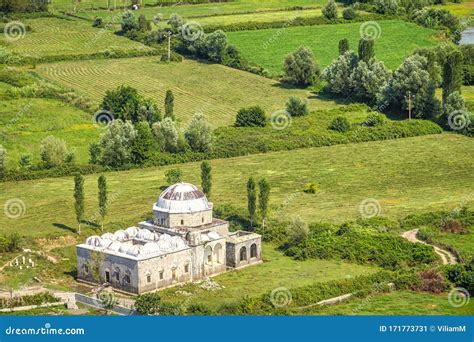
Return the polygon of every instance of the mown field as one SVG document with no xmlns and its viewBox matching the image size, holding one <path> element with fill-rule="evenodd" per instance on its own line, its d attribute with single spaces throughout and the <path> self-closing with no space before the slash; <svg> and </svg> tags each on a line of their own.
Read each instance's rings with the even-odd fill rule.
<svg viewBox="0 0 474 342">
<path fill-rule="evenodd" d="M 345 38 L 349 39 L 351 49 L 357 51 L 358 42 L 360 38 L 360 30 L 362 23 L 350 23 L 335 25 L 323 25 L 307 27 L 288 27 L 280 33 L 276 32 L 280 29 L 273 29 L 231 32 L 227 33 L 230 43 L 236 45 L 239 50 L 245 57 L 275 74 L 281 73 L 285 56 L 301 46 L 306 46 L 311 48 L 319 65 L 323 67 L 327 66 L 332 60 L 338 56 L 338 40 Z M 381 60 L 391 69 L 398 67 L 405 57 L 419 47 L 428 47 L 436 45 L 435 30 L 424 28 L 414 24 L 395 20 L 379 21 L 375 24 L 370 24 L 380 35 L 375 44 L 376 57 Z"/>
<path fill-rule="evenodd" d="M 276 218 L 290 218 L 297 215 L 308 221 L 339 222 L 360 217 L 359 206 L 364 199 L 375 198 L 381 205 L 381 215 L 393 218 L 402 217 L 409 214 L 453 208 L 459 205 L 460 201 L 467 199 L 467 205 L 472 207 L 474 202 L 471 195 L 474 178 L 472 159 L 473 140 L 459 135 L 444 134 L 388 141 L 331 146 L 210 161 L 213 168 L 213 190 L 212 201 L 218 206 L 229 204 L 242 209 L 246 208 L 246 181 L 250 176 L 267 178 L 271 185 L 270 212 Z M 73 177 L 29 181 L 0 183 L 0 204 L 12 198 L 20 198 L 25 204 L 26 211 L 22 217 L 15 219 L 0 215 L 0 225 L 5 233 L 16 231 L 26 236 L 63 235 L 76 229 L 73 200 Z M 161 192 L 160 188 L 166 184 L 164 172 L 176 166 L 107 173 L 110 201 L 106 229 L 114 230 L 134 224 L 150 215 L 152 206 Z M 85 179 L 86 205 L 85 218 L 92 221 L 97 215 L 97 175 L 87 175 Z M 184 181 L 199 184 L 199 162 L 179 165 L 184 174 Z M 303 193 L 304 185 L 309 182 L 319 183 L 320 190 L 314 195 Z M 84 226 L 84 235 L 91 234 L 97 229 Z"/>
<path fill-rule="evenodd" d="M 468 0 L 460 3 L 452 3 L 450 2 L 445 4 L 439 5 L 434 5 L 430 7 L 441 9 L 445 9 L 457 16 L 466 18 L 474 14 L 474 2 Z"/>
<path fill-rule="evenodd" d="M 36 69 L 40 74 L 69 88 L 73 88 L 99 104 L 107 89 L 113 89 L 123 84 L 135 87 L 141 95 L 155 99 L 161 106 L 164 102 L 165 94 L 168 89 L 172 89 L 175 97 L 175 112 L 178 119 L 184 123 L 188 122 L 194 113 L 202 111 L 209 119 L 213 126 L 232 125 L 235 121 L 235 115 L 240 108 L 255 105 L 260 105 L 269 113 L 285 108 L 285 104 L 289 97 L 293 95 L 308 99 L 310 109 L 330 108 L 335 106 L 334 101 L 320 100 L 307 90 L 283 88 L 278 82 L 246 72 L 230 68 L 217 64 L 209 64 L 186 60 L 178 64 L 174 63 L 160 63 L 158 57 L 141 57 L 136 58 L 108 60 L 74 61 L 39 65 Z"/>
<path fill-rule="evenodd" d="M 99 126 L 94 125 L 90 114 L 59 101 L 48 99 L 20 99 L 16 100 L 0 100 L 0 144 L 8 150 L 8 165 L 15 168 L 21 154 L 29 154 L 33 163 L 39 162 L 39 147 L 42 140 L 51 134 L 66 141 L 70 150 L 74 152 L 77 161 L 81 163 L 88 163 L 88 147 L 90 143 L 98 141 L 102 131 Z"/>
<path fill-rule="evenodd" d="M 260 295 L 279 287 L 284 287 L 291 291 L 292 288 L 310 285 L 319 282 L 323 282 L 370 274 L 376 271 L 376 267 L 365 266 L 334 260 L 327 260 L 311 259 L 303 261 L 297 261 L 283 255 L 272 246 L 265 243 L 262 250 L 264 263 L 259 265 L 225 273 L 211 279 L 225 288 L 212 292 L 202 289 L 199 285 L 193 284 L 168 289 L 158 292 L 164 301 L 179 302 L 185 301 L 190 305 L 196 303 L 205 304 L 211 308 L 216 309 L 221 305 L 235 302 L 245 296 L 251 297 Z M 189 295 L 183 295 L 182 291 L 186 291 Z"/>
<path fill-rule="evenodd" d="M 313 8 L 320 7 L 326 4 L 326 0 L 268 0 L 264 1 L 256 0 L 237 0 L 223 3 L 208 3 L 192 5 L 181 4 L 174 6 L 150 6 L 142 7 L 138 10 L 133 12 L 140 14 L 144 14 L 150 19 L 160 13 L 166 17 L 171 14 L 176 13 L 183 17 L 189 18 L 194 17 L 221 15 L 242 14 L 253 12 L 280 11 L 296 6 L 301 6 L 305 8 Z M 110 18 L 120 13 L 120 10 L 114 11 L 109 11 L 102 9 L 90 11 L 91 6 L 87 2 L 78 7 L 78 14 L 83 17 L 92 18 L 96 16 L 104 18 Z M 106 4 L 106 0 L 93 0 L 95 1 Z M 117 5 L 119 5 L 120 0 L 117 0 Z M 70 4 L 67 8 L 73 8 Z M 149 2 L 152 0 L 144 0 Z M 67 0 L 59 0 L 62 1 L 69 1 Z M 63 10 L 66 8 L 63 6 Z M 57 8 L 60 9 L 59 5 Z"/>
<path fill-rule="evenodd" d="M 8 39 L 3 33 L 0 37 L 0 45 L 5 46 L 8 50 L 25 57 L 33 57 L 37 58 L 42 57 L 84 55 L 116 51 L 124 52 L 139 51 L 150 51 L 150 48 L 140 43 L 116 35 L 112 32 L 104 29 L 93 28 L 90 23 L 82 20 L 69 19 L 61 19 L 48 17 L 44 18 L 22 20 L 23 24 L 31 27 L 31 31 L 27 31 L 21 39 L 14 40 Z"/>
</svg>

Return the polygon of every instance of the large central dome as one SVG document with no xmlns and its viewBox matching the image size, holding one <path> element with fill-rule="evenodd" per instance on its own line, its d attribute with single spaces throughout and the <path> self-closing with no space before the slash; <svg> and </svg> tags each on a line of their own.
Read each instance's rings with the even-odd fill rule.
<svg viewBox="0 0 474 342">
<path fill-rule="evenodd" d="M 162 192 L 157 202 L 153 205 L 153 210 L 170 213 L 192 213 L 206 211 L 212 209 L 212 203 L 209 203 L 204 193 L 195 186 L 188 183 L 178 183 L 173 185 L 172 185 Z"/>
</svg>

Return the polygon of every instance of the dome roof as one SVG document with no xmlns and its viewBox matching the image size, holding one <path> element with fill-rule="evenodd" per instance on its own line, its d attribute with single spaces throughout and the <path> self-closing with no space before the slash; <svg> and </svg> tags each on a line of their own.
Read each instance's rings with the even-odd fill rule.
<svg viewBox="0 0 474 342">
<path fill-rule="evenodd" d="M 172 185 L 162 192 L 157 203 L 153 206 L 153 210 L 158 211 L 172 213 L 192 213 L 204 211 L 212 209 L 212 203 L 209 203 L 204 193 L 195 186 L 188 183 L 179 183 Z"/>
</svg>

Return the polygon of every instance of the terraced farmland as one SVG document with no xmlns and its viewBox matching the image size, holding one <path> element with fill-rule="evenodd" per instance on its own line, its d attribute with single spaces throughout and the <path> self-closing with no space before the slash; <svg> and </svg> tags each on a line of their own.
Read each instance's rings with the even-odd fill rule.
<svg viewBox="0 0 474 342">
<path fill-rule="evenodd" d="M 327 66 L 332 60 L 338 56 L 338 40 L 345 38 L 349 39 L 351 50 L 357 50 L 357 45 L 360 38 L 360 31 L 363 23 L 350 23 L 337 25 L 323 25 L 308 27 L 288 27 L 279 35 L 276 29 L 231 32 L 227 33 L 230 43 L 236 46 L 241 51 L 242 55 L 273 73 L 278 75 L 282 70 L 284 57 L 301 46 L 306 46 L 312 49 L 316 59 L 321 67 Z M 412 23 L 403 22 L 396 20 L 388 20 L 370 24 L 380 35 L 375 44 L 375 52 L 378 59 L 384 61 L 387 67 L 393 69 L 399 66 L 403 59 L 417 48 L 436 45 L 435 30 L 424 28 Z"/>
<path fill-rule="evenodd" d="M 136 51 L 151 51 L 151 48 L 144 45 L 116 35 L 109 30 L 93 28 L 90 23 L 80 20 L 68 20 L 48 17 L 28 20 L 23 20 L 23 24 L 31 27 L 31 31 L 27 31 L 22 38 L 16 40 L 8 39 L 3 33 L 0 37 L 0 44 L 6 47 L 11 51 L 23 56 L 39 58 L 43 57 L 67 55 L 67 56 L 99 53 L 117 51 L 125 52 Z"/>
<path fill-rule="evenodd" d="M 166 90 L 172 89 L 175 95 L 175 113 L 182 122 L 187 123 L 195 112 L 201 112 L 208 116 L 214 126 L 228 125 L 233 124 L 236 112 L 242 107 L 253 105 L 260 105 L 269 113 L 283 108 L 289 96 L 294 95 L 308 99 L 310 108 L 315 109 L 330 108 L 337 105 L 332 101 L 323 101 L 307 90 L 282 88 L 278 82 L 259 76 L 220 65 L 200 63 L 190 60 L 186 60 L 179 64 L 173 63 L 169 64 L 161 63 L 154 57 L 139 57 L 141 58 L 64 62 L 40 65 L 36 69 L 44 76 L 65 86 L 73 88 L 95 101 L 99 104 L 106 90 L 115 88 L 123 84 L 137 88 L 140 94 L 152 98 L 163 104 Z"/>
</svg>

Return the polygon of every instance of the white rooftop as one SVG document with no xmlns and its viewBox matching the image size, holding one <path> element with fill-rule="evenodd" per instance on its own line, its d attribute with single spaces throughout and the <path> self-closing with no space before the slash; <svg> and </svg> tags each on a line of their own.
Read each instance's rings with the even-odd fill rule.
<svg viewBox="0 0 474 342">
<path fill-rule="evenodd" d="M 165 191 L 162 192 L 158 200 L 153 206 L 153 210 L 156 211 L 171 213 L 192 213 L 206 211 L 212 209 L 212 203 L 209 203 L 204 193 L 195 186 L 188 183 L 178 183 L 168 187 Z"/>
</svg>

